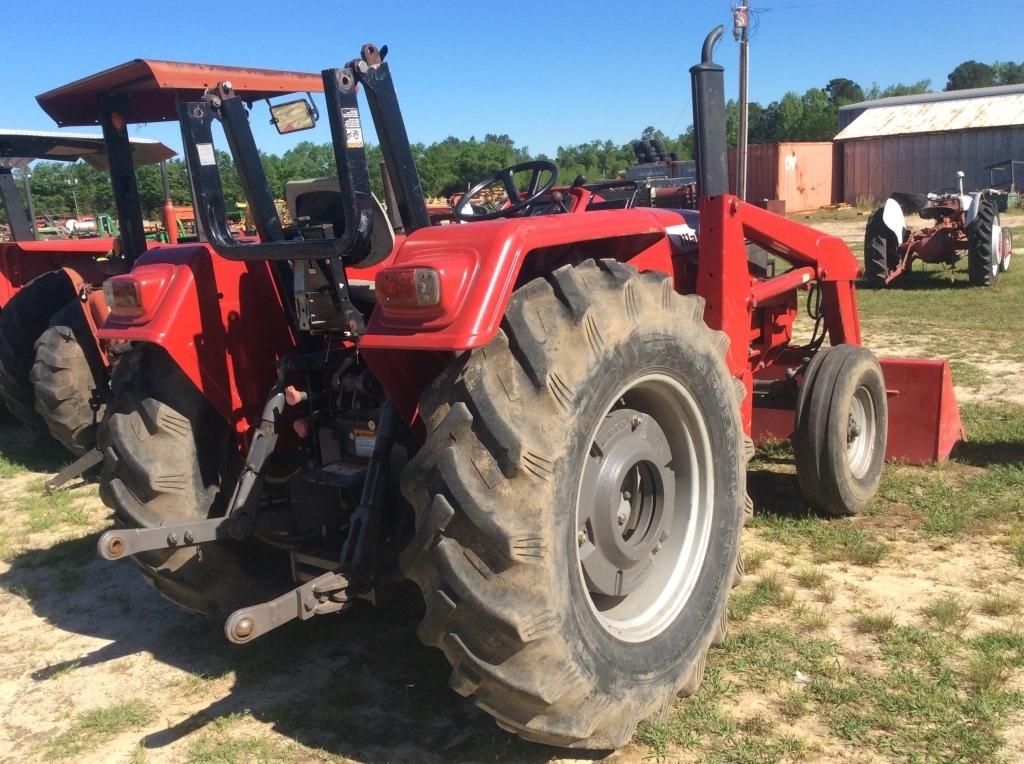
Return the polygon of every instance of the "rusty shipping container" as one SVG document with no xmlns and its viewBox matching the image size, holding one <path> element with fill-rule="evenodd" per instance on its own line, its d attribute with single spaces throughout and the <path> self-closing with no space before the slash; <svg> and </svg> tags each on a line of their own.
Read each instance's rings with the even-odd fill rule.
<svg viewBox="0 0 1024 764">
<path fill-rule="evenodd" d="M 832 142 L 788 142 L 780 143 L 750 145 L 748 153 L 747 200 L 755 203 L 767 199 L 781 199 L 786 201 L 786 212 L 797 212 L 817 209 L 835 203 L 840 184 L 834 174 L 834 167 L 842 167 L 834 159 L 834 147 Z M 729 149 L 731 190 L 735 193 L 736 151 Z"/>
</svg>

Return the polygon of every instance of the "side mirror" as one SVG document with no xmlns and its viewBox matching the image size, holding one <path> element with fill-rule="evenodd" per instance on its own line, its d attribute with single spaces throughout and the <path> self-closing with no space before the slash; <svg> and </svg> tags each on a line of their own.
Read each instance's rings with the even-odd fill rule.
<svg viewBox="0 0 1024 764">
<path fill-rule="evenodd" d="M 270 104 L 271 122 L 280 134 L 286 134 L 314 128 L 320 113 L 309 99 L 301 98 L 295 100 L 277 104 Z"/>
</svg>

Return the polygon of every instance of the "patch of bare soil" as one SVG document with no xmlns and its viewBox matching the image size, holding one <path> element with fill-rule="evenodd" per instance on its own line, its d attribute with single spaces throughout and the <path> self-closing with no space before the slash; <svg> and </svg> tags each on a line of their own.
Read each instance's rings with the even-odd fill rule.
<svg viewBox="0 0 1024 764">
<path fill-rule="evenodd" d="M 957 373 L 953 373 L 954 389 L 959 402 L 1010 402 L 1024 405 L 1024 363 L 1006 359 L 997 354 L 969 353 L 958 352 L 953 354 L 954 359 L 965 361 L 979 368 L 983 373 L 981 380 L 968 380 L 970 384 L 958 384 Z M 928 338 L 915 337 L 911 339 L 901 336 L 872 332 L 865 340 L 865 345 L 880 357 L 919 358 L 934 357 L 927 351 L 921 349 L 921 344 L 928 344 Z"/>
</svg>

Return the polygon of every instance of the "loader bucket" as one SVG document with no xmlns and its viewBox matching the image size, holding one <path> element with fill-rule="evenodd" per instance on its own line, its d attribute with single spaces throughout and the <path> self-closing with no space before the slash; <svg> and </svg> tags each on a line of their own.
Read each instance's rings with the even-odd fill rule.
<svg viewBox="0 0 1024 764">
<path fill-rule="evenodd" d="M 888 413 L 889 421 L 886 459 L 904 461 L 910 464 L 923 464 L 946 460 L 957 443 L 965 439 L 962 421 L 953 391 L 951 370 L 947 361 L 930 359 L 880 358 L 888 396 Z"/>
<path fill-rule="evenodd" d="M 902 461 L 911 464 L 924 464 L 946 460 L 957 443 L 965 439 L 962 422 L 953 391 L 951 371 L 947 361 L 928 359 L 880 358 L 888 396 L 888 431 L 886 459 Z M 752 436 L 757 443 L 768 440 L 786 440 L 792 436 L 794 429 L 794 411 L 790 408 L 764 408 L 754 407 L 752 422 Z"/>
</svg>

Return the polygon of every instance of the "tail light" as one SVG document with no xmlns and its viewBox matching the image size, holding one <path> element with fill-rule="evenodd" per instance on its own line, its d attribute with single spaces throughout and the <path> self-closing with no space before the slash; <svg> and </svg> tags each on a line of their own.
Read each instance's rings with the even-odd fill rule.
<svg viewBox="0 0 1024 764">
<path fill-rule="evenodd" d="M 390 269 L 379 272 L 376 279 L 377 300 L 386 308 L 406 309 L 436 306 L 441 303 L 441 282 L 439 272 L 432 268 L 407 268 L 403 269 Z"/>
<path fill-rule="evenodd" d="M 166 263 L 156 263 L 136 266 L 131 273 L 114 276 L 103 283 L 104 299 L 110 311 L 110 317 L 136 323 L 148 320 L 161 303 L 174 276 L 176 266 Z"/>
<path fill-rule="evenodd" d="M 138 283 L 130 278 L 113 278 L 103 282 L 103 292 L 105 301 L 111 313 L 116 316 L 135 318 L 143 315 L 145 311 L 143 307 L 141 290 Z"/>
</svg>

